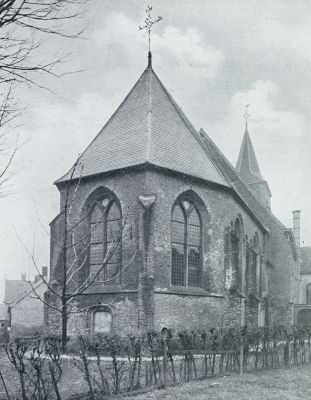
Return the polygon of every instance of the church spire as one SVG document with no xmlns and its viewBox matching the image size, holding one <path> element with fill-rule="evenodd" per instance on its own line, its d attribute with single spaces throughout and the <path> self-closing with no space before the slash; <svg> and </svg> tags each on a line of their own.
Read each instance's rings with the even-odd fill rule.
<svg viewBox="0 0 311 400">
<path fill-rule="evenodd" d="M 152 62 L 151 43 L 151 33 L 153 26 L 154 25 L 158 22 L 162 20 L 162 17 L 160 16 L 157 17 L 157 19 L 152 19 L 151 14 L 152 8 L 153 7 L 148 5 L 146 10 L 147 18 L 146 16 L 144 23 L 146 24 L 143 26 L 139 26 L 139 30 L 146 30 L 146 31 L 148 34 L 148 67 L 150 67 L 152 66 Z"/>
<path fill-rule="evenodd" d="M 270 201 L 271 193 L 268 184 L 263 177 L 261 173 L 254 149 L 248 130 L 248 119 L 250 116 L 248 109 L 249 105 L 246 105 L 246 111 L 243 116 L 245 120 L 245 131 L 236 166 L 236 170 L 243 181 L 252 191 L 255 195 L 259 201 L 269 208 L 270 208 Z"/>
</svg>

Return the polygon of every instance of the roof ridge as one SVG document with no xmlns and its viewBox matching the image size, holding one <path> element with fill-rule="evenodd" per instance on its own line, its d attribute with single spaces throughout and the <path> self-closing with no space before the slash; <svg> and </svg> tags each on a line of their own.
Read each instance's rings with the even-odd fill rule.
<svg viewBox="0 0 311 400">
<path fill-rule="evenodd" d="M 192 135 L 196 140 L 213 165 L 229 185 L 231 186 L 230 182 L 227 179 L 219 168 L 212 159 L 202 143 L 202 141 L 198 132 L 195 128 L 191 122 L 187 117 L 181 108 L 166 88 L 165 86 L 157 75 L 155 71 L 152 69 L 153 72 L 158 81 L 164 90 L 165 93 L 170 100 L 174 106 L 177 112 L 189 130 Z"/>
<path fill-rule="evenodd" d="M 138 165 L 148 163 L 180 172 L 228 187 L 230 185 L 205 148 L 198 133 L 161 81 L 150 65 L 148 66 L 112 116 L 83 152 L 78 160 L 83 167 L 81 174 L 82 178 L 104 172 L 113 171 Z M 54 183 L 68 182 L 69 175 L 73 173 L 73 179 L 78 179 L 79 171 L 75 171 L 74 166 Z M 174 147 L 176 151 L 170 152 Z"/>
<path fill-rule="evenodd" d="M 124 104 L 135 89 L 141 81 L 142 78 L 147 71 L 148 69 L 152 69 L 152 67 L 148 65 L 142 73 L 131 89 L 117 108 L 104 125 L 99 131 L 98 133 L 92 140 L 81 154 L 79 157 L 81 159 L 82 157 L 90 147 L 96 139 L 100 136 L 102 131 L 106 128 L 115 117 Z M 72 169 L 74 166 L 70 167 L 68 171 L 54 182 L 54 184 L 58 185 L 56 184 L 67 181 L 69 179 L 63 180 L 63 179 Z"/>
</svg>

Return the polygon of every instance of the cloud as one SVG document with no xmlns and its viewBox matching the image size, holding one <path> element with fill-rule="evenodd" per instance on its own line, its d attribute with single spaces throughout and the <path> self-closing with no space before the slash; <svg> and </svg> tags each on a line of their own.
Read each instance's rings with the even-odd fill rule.
<svg viewBox="0 0 311 400">
<path fill-rule="evenodd" d="M 306 128 L 306 122 L 303 115 L 293 111 L 285 110 L 281 110 L 276 107 L 279 102 L 278 95 L 278 88 L 274 82 L 259 80 L 252 84 L 250 89 L 236 93 L 231 99 L 229 106 L 229 112 L 228 121 L 241 120 L 241 116 L 246 104 L 250 104 L 250 113 L 251 115 L 250 122 L 255 135 L 257 134 L 261 136 L 271 137 L 275 136 L 279 139 L 285 138 L 296 139 L 300 138 L 305 134 Z"/>
<path fill-rule="evenodd" d="M 204 40 L 202 34 L 195 28 L 189 27 L 183 32 L 179 29 L 167 26 L 162 35 L 155 35 L 154 39 L 155 49 L 160 51 L 162 60 L 173 57 L 174 59 L 172 64 L 173 68 L 177 68 L 179 75 L 184 76 L 191 76 L 191 78 L 201 79 L 212 78 L 216 76 L 225 58 L 223 52 L 220 50 L 204 44 Z"/>
<path fill-rule="evenodd" d="M 268 51 L 270 53 L 281 53 L 282 55 L 287 57 L 298 56 L 311 62 L 311 19 L 302 22 L 298 24 L 293 24 L 285 23 L 276 19 L 262 20 L 254 24 L 244 37 L 244 42 L 249 50 L 255 51 L 262 50 Z"/>
<path fill-rule="evenodd" d="M 188 26 L 185 30 L 181 30 L 175 27 L 170 26 L 166 26 L 163 33 L 153 32 L 151 40 L 152 51 L 156 59 L 163 69 L 172 71 L 179 79 L 191 74 L 191 79 L 211 78 L 216 76 L 225 58 L 222 50 L 218 49 L 206 44 L 203 35 L 195 28 Z M 147 33 L 138 30 L 139 22 L 121 13 L 113 13 L 103 29 L 93 32 L 92 39 L 96 44 L 109 59 L 116 61 L 116 57 L 125 60 L 131 65 L 135 66 L 135 58 L 146 58 L 147 46 Z"/>
<path fill-rule="evenodd" d="M 280 100 L 279 88 L 272 80 L 257 80 L 251 84 L 247 90 L 238 92 L 231 97 L 224 120 L 214 125 L 207 125 L 207 131 L 234 166 L 241 145 L 245 122 L 242 117 L 246 104 L 250 104 L 249 110 L 250 116 L 248 123 L 248 128 L 262 174 L 269 184 L 272 192 L 272 210 L 286 225 L 291 226 L 290 215 L 292 209 L 302 209 L 306 219 L 310 212 L 310 194 L 306 187 L 306 171 L 310 170 L 311 139 L 309 134 L 307 121 L 304 115 L 298 112 L 279 108 Z M 304 226 L 302 234 L 305 238 L 310 238 L 310 226 Z"/>
</svg>

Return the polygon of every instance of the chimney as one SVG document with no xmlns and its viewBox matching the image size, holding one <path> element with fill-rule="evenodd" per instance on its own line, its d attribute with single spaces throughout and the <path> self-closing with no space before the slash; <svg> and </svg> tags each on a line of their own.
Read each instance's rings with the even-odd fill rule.
<svg viewBox="0 0 311 400">
<path fill-rule="evenodd" d="M 48 275 L 48 267 L 46 266 L 42 266 L 42 275 L 45 279 Z"/>
<path fill-rule="evenodd" d="M 293 230 L 294 236 L 298 250 L 300 247 L 300 216 L 301 210 L 294 210 L 293 212 L 292 210 L 293 218 Z"/>
<path fill-rule="evenodd" d="M 26 281 L 26 273 L 22 273 L 21 275 L 21 279 L 22 281 Z"/>
</svg>

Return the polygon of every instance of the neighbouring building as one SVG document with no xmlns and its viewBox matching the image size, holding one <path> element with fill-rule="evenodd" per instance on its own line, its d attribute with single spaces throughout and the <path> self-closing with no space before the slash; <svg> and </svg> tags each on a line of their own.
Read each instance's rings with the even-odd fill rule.
<svg viewBox="0 0 311 400">
<path fill-rule="evenodd" d="M 11 337 L 31 335 L 37 333 L 42 333 L 44 328 L 44 323 L 45 313 L 44 304 L 40 299 L 44 300 L 44 294 L 47 289 L 45 284 L 38 274 L 33 281 L 28 281 L 26 278 L 26 274 L 22 274 L 22 280 L 5 280 L 5 296 L 4 303 L 8 309 L 10 334 Z M 42 271 L 42 276 L 47 279 L 48 268 L 43 266 Z"/>
<path fill-rule="evenodd" d="M 151 56 L 149 52 L 148 65 L 123 102 L 83 153 L 73 168 L 55 183 L 60 193 L 60 212 L 51 224 L 51 284 L 54 288 L 61 287 L 65 261 L 68 269 L 68 293 L 72 294 L 94 281 L 80 296 L 73 297 L 69 307 L 75 312 L 68 316 L 69 334 L 92 332 L 116 332 L 124 334 L 168 327 L 176 330 L 205 328 L 238 325 L 291 324 L 294 320 L 294 304 L 298 302 L 300 273 L 299 266 L 299 252 L 292 229 L 288 229 L 272 214 L 270 202 L 271 194 L 268 183 L 262 176 L 246 123 L 244 136 L 236 168 L 232 165 L 204 130 L 197 131 L 174 100 L 153 70 Z M 59 315 L 52 309 L 48 309 L 47 328 L 54 333 L 60 329 Z M 65 227 L 71 244 L 65 254 L 62 249 Z M 49 293 L 50 302 L 56 301 L 54 293 Z"/>
<path fill-rule="evenodd" d="M 294 210 L 293 213 L 293 230 L 297 246 L 299 248 L 300 268 L 300 282 L 299 299 L 295 307 L 295 316 L 294 321 L 298 326 L 307 325 L 311 326 L 311 246 L 300 246 L 301 242 L 300 237 L 300 210 Z"/>
<path fill-rule="evenodd" d="M 9 310 L 8 306 L 4 304 L 0 304 L 0 342 L 5 340 L 8 336 L 8 329 L 10 322 Z"/>
</svg>

